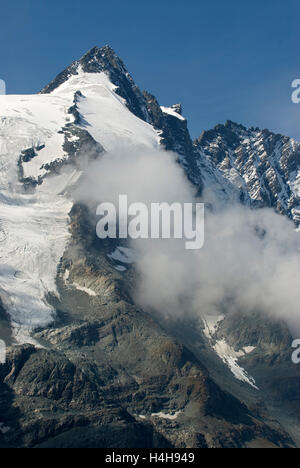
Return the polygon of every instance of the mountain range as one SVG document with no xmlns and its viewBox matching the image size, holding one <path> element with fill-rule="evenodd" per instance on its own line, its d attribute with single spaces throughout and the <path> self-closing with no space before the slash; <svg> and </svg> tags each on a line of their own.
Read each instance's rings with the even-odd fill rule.
<svg viewBox="0 0 300 468">
<path fill-rule="evenodd" d="M 138 276 L 132 247 L 116 240 L 99 240 L 96 236 L 94 220 L 85 204 L 72 196 L 90 164 L 108 154 L 138 148 L 171 151 L 198 195 L 226 206 L 237 203 L 246 209 L 270 209 L 287 218 L 298 230 L 300 221 L 300 143 L 288 137 L 257 128 L 248 128 L 230 121 L 204 132 L 193 142 L 180 104 L 161 106 L 153 95 L 138 88 L 121 60 L 109 46 L 95 47 L 69 66 L 36 95 L 0 96 L 0 338 L 8 345 L 6 363 L 0 366 L 0 447 L 108 447 L 187 448 L 300 447 L 300 370 L 291 360 L 292 332 L 285 321 L 258 310 L 250 316 L 244 310 L 237 312 L 227 307 L 224 314 L 212 316 L 202 309 L 200 319 L 186 315 L 172 321 L 157 313 L 151 313 L 136 302 L 134 292 Z"/>
</svg>

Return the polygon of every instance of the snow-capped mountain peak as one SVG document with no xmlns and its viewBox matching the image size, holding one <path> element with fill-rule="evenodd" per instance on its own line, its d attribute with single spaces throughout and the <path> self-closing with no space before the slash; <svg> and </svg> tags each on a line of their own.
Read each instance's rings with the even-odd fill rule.
<svg viewBox="0 0 300 468">
<path fill-rule="evenodd" d="M 83 72 L 92 74 L 99 73 L 105 73 L 112 84 L 116 85 L 116 92 L 123 98 L 124 98 L 129 109 L 140 118 L 149 122 L 149 118 L 142 94 L 134 82 L 121 59 L 117 55 L 111 47 L 107 45 L 101 48 L 95 46 L 80 59 L 75 61 L 61 73 L 42 90 L 41 93 L 50 93 L 60 86 L 70 78 Z"/>
<path fill-rule="evenodd" d="M 109 47 L 100 49 L 94 48 L 80 60 L 75 62 L 41 93 L 30 96 L 0 96 L 0 221 L 1 262 L 0 273 L 0 295 L 4 306 L 10 315 L 15 333 L 15 338 L 22 342 L 31 342 L 30 331 L 37 327 L 49 324 L 53 319 L 54 311 L 45 298 L 50 294 L 56 294 L 56 274 L 59 261 L 62 256 L 70 235 L 68 227 L 70 212 L 73 202 L 69 191 L 81 175 L 81 170 L 77 162 L 81 157 L 90 154 L 94 157 L 105 151 L 111 151 L 134 145 L 156 148 L 160 141 L 160 135 L 152 126 L 129 109 L 141 95 L 121 62 Z M 109 77 L 114 76 L 115 84 Z"/>
<path fill-rule="evenodd" d="M 24 411 L 24 391 L 29 402 L 26 412 L 32 428 L 26 423 L 24 441 L 31 431 L 33 445 L 44 442 L 44 435 L 49 430 L 54 438 L 66 429 L 66 420 L 71 430 L 90 416 L 93 405 L 96 410 L 92 417 L 98 428 L 103 408 L 106 433 L 117 396 L 117 408 L 129 422 L 139 416 L 138 433 L 143 419 L 147 419 L 147 441 L 150 420 L 156 418 L 154 427 L 168 438 L 172 432 L 172 446 L 193 444 L 215 446 L 265 438 L 288 446 L 292 443 L 277 427 L 272 431 L 262 424 L 259 405 L 250 411 L 256 398 L 269 399 L 269 377 L 278 379 L 278 372 L 271 367 L 279 361 L 282 395 L 294 394 L 295 372 L 289 368 L 291 337 L 287 328 L 271 318 L 236 315 L 229 310 L 220 315 L 208 317 L 207 310 L 199 312 L 200 322 L 190 322 L 189 314 L 176 324 L 168 318 L 160 329 L 159 320 L 144 312 L 131 296 L 137 271 L 128 267 L 137 260 L 130 250 L 123 246 L 97 241 L 86 207 L 73 201 L 72 190 L 82 175 L 82 158 L 101 158 L 103 154 L 135 147 L 151 149 L 161 147 L 177 152 L 177 159 L 200 194 L 206 187 L 225 203 L 233 199 L 252 206 L 269 206 L 300 222 L 300 145 L 292 139 L 256 128 L 248 128 L 230 121 L 204 133 L 193 143 L 180 104 L 162 106 L 152 94 L 139 90 L 122 61 L 108 45 L 101 48 L 95 47 L 69 66 L 38 94 L 30 96 L 0 96 L 0 312 L 8 312 L 13 332 L 12 342 L 21 343 L 4 369 L 5 387 L 12 388 Z M 58 419 L 48 422 L 46 412 Z M 112 417 L 113 437 L 115 442 L 115 421 Z M 213 420 L 218 430 L 208 429 Z M 291 383 L 286 385 L 285 375 L 290 377 Z M 81 428 L 85 439 L 86 422 Z M 32 404 L 37 405 L 38 411 L 32 412 Z M 165 420 L 160 427 L 157 417 Z M 44 428 L 37 437 L 37 427 Z M 169 418 L 173 427 L 165 426 Z M 42 351 L 35 348 L 46 345 Z M 213 376 L 211 381 L 206 367 Z"/>
</svg>

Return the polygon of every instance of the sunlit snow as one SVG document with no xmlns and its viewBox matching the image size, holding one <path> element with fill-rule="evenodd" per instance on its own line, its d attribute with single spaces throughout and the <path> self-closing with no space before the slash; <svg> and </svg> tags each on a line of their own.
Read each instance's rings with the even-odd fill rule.
<svg viewBox="0 0 300 468">
<path fill-rule="evenodd" d="M 80 90 L 83 96 L 78 105 L 88 132 L 109 152 L 124 147 L 133 143 L 147 147 L 158 147 L 160 139 L 158 132 L 130 112 L 122 98 L 115 93 L 116 86 L 112 85 L 105 73 L 89 74 L 79 70 L 79 74 L 72 77 L 50 94 L 19 96 L 0 96 L 0 247 L 1 251 L 0 266 L 0 296 L 11 317 L 15 339 L 19 342 L 34 342 L 29 334 L 34 328 L 46 326 L 53 321 L 55 312 L 46 300 L 48 293 L 57 294 L 56 285 L 57 266 L 63 254 L 70 235 L 68 225 L 72 201 L 69 194 L 69 189 L 78 179 L 80 172 L 73 167 L 67 165 L 62 175 L 48 177 L 30 193 L 26 193 L 23 186 L 18 180 L 18 163 L 21 151 L 44 146 L 31 160 L 23 164 L 24 172 L 23 177 L 29 177 L 35 180 L 46 173 L 44 165 L 51 162 L 63 160 L 69 156 L 63 150 L 63 135 L 58 132 L 74 119 L 68 112 L 73 103 L 75 93 Z M 121 262 L 130 263 L 128 252 L 120 247 L 116 258 Z M 84 288 L 84 292 L 90 295 L 96 294 L 89 288 Z"/>
</svg>

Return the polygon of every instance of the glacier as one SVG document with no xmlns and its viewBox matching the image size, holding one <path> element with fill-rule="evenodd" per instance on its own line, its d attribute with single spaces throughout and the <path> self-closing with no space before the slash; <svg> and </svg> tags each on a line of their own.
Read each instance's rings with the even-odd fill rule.
<svg viewBox="0 0 300 468">
<path fill-rule="evenodd" d="M 62 173 L 52 174 L 48 169 L 49 165 L 56 162 L 63 163 L 68 161 L 68 155 L 64 149 L 64 136 L 62 130 L 67 125 L 74 124 L 75 118 L 69 111 L 73 103 L 75 93 L 80 89 L 82 96 L 78 105 L 79 111 L 91 136 L 102 145 L 107 152 L 115 151 L 134 144 L 150 148 L 158 148 L 160 140 L 159 134 L 153 127 L 130 112 L 124 99 L 115 93 L 116 88 L 105 73 L 84 73 L 79 66 L 78 73 L 49 94 L 17 96 L 8 95 L 0 97 L 0 243 L 1 249 L 0 272 L 0 295 L 11 319 L 15 340 L 19 343 L 29 343 L 38 344 L 29 336 L 32 330 L 49 325 L 55 319 L 55 310 L 47 303 L 47 295 L 52 294 L 57 295 L 56 281 L 57 267 L 70 237 L 68 226 L 69 219 L 68 215 L 73 205 L 71 190 L 81 176 L 81 168 L 66 164 Z M 37 149 L 35 156 L 23 163 L 23 177 L 36 183 L 34 190 L 26 190 L 18 175 L 18 169 L 20 154 L 30 148 Z"/>
</svg>

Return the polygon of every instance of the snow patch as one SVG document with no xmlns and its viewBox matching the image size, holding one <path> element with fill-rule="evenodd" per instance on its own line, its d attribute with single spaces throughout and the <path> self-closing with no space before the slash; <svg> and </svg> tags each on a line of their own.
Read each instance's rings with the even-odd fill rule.
<svg viewBox="0 0 300 468">
<path fill-rule="evenodd" d="M 225 316 L 220 314 L 221 315 L 208 315 L 202 318 L 204 326 L 203 332 L 210 342 L 212 347 L 225 364 L 229 367 L 234 376 L 239 380 L 243 381 L 247 383 L 256 389 L 259 390 L 255 383 L 255 381 L 238 363 L 238 359 L 254 351 L 256 348 L 251 346 L 245 347 L 241 350 L 237 352 L 229 345 L 226 343 L 225 339 L 214 342 L 213 338 L 217 331 L 219 323 L 224 320 Z"/>
<path fill-rule="evenodd" d="M 66 269 L 63 275 L 63 279 L 65 283 L 67 283 L 69 279 L 70 273 L 71 272 L 67 269 Z"/>
<path fill-rule="evenodd" d="M 71 284 L 73 286 L 78 290 L 83 292 L 90 296 L 95 297 L 98 295 L 92 289 L 85 287 L 79 285 L 79 284 L 75 282 Z"/>
<path fill-rule="evenodd" d="M 158 417 L 163 419 L 172 420 L 176 420 L 181 413 L 182 415 L 182 411 L 178 411 L 173 414 L 164 413 L 162 412 L 157 413 L 153 413 L 152 412 L 151 417 Z"/>
<path fill-rule="evenodd" d="M 204 330 L 204 334 L 205 334 L 207 338 L 209 338 L 213 337 L 217 330 L 218 326 L 219 323 L 225 319 L 224 315 L 219 314 L 221 315 L 208 315 L 204 317 L 203 316 Z"/>
<path fill-rule="evenodd" d="M 257 347 L 249 346 L 248 347 L 244 347 L 243 350 L 246 354 L 249 354 L 253 352 L 256 348 Z"/>
<path fill-rule="evenodd" d="M 216 342 L 213 347 L 216 352 L 223 362 L 228 366 L 235 377 L 239 380 L 244 382 L 248 384 L 257 390 L 259 390 L 253 377 L 249 376 L 246 371 L 246 370 L 239 366 L 238 361 L 239 358 L 245 355 L 245 353 L 243 350 L 236 352 L 231 346 L 227 344 L 224 339 Z"/>
<path fill-rule="evenodd" d="M 185 121 L 186 119 L 174 110 L 175 109 L 171 107 L 167 107 L 161 106 L 161 109 L 163 113 L 170 115 L 179 119 L 180 120 Z"/>
</svg>

